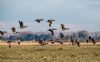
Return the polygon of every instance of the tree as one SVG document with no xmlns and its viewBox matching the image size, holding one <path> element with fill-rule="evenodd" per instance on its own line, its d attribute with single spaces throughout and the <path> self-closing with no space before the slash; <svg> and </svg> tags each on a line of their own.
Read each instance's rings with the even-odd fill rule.
<svg viewBox="0 0 100 62">
<path fill-rule="evenodd" d="M 85 40 L 88 39 L 89 35 L 88 31 L 82 30 L 84 31 L 79 31 L 78 33 L 79 37 L 81 40 Z"/>
</svg>

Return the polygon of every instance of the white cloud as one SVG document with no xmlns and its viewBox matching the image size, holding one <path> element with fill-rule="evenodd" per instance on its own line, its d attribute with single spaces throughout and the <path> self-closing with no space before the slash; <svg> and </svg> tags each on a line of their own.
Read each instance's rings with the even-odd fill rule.
<svg viewBox="0 0 100 62">
<path fill-rule="evenodd" d="M 5 32 L 8 28 L 8 26 L 6 22 L 0 21 L 0 28 L 1 32 L 3 29 Z"/>
<path fill-rule="evenodd" d="M 73 31 L 76 32 L 74 31 L 86 30 L 82 25 L 76 24 L 68 24 L 69 29 L 70 27 L 69 31 Z"/>
<path fill-rule="evenodd" d="M 5 26 L 5 23 L 0 21 L 0 27 Z"/>
</svg>

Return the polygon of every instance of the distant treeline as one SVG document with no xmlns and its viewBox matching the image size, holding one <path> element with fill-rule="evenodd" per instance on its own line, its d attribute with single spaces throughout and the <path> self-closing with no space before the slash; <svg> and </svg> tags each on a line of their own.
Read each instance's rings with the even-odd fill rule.
<svg viewBox="0 0 100 62">
<path fill-rule="evenodd" d="M 43 39 L 47 40 L 56 39 L 54 40 L 59 39 L 60 41 L 60 37 L 59 33 L 61 32 L 56 33 L 53 37 L 49 32 L 45 32 L 41 33 L 43 32 L 37 33 L 39 32 L 36 33 L 24 32 L 25 33 L 21 32 L 17 34 L 13 34 L 5 35 L 1 37 L 0 38 L 1 40 L 5 40 L 5 41 L 9 40 L 14 41 L 18 40 L 25 41 L 30 41 L 34 40 L 38 41 L 39 39 L 43 40 Z M 84 40 L 88 39 L 89 35 L 90 36 L 95 39 L 98 39 L 99 41 L 100 37 L 100 32 L 94 32 L 90 33 L 87 31 L 80 31 L 78 32 L 62 32 L 64 35 L 64 39 L 66 40 L 75 39 L 79 39 Z"/>
</svg>

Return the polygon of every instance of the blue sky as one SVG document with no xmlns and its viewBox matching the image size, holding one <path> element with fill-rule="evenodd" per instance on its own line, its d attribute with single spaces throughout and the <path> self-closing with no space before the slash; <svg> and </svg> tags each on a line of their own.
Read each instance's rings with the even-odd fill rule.
<svg viewBox="0 0 100 62">
<path fill-rule="evenodd" d="M 54 27 L 60 29 L 59 27 L 61 23 L 63 23 L 67 26 L 65 27 L 69 27 L 71 29 L 68 31 L 73 31 L 86 30 L 91 32 L 94 31 L 100 31 L 100 0 L 0 0 L 0 30 L 11 31 L 10 28 L 14 26 L 15 26 L 18 31 L 35 31 L 33 32 L 40 31 L 45 31 L 49 28 L 47 22 L 42 22 L 39 24 L 34 21 L 34 19 L 39 18 L 44 18 L 45 20 L 45 21 L 49 19 L 53 19 L 57 20 L 53 23 L 52 27 Z M 28 25 L 28 28 L 26 28 L 22 30 L 20 30 L 18 25 L 18 20 L 24 20 L 22 21 L 26 24 L 24 25 Z"/>
</svg>

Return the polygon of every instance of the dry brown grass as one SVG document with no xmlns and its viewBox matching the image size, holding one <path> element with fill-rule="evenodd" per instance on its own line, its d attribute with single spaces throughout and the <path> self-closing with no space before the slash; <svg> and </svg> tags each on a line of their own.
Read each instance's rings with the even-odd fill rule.
<svg viewBox="0 0 100 62">
<path fill-rule="evenodd" d="M 25 42 L 27 41 L 24 41 L 23 43 L 22 41 L 20 45 L 41 45 L 36 41 L 32 41 L 34 42 L 30 41 Z M 81 41 L 80 45 L 93 45 L 93 43 L 91 42 L 88 43 L 84 42 L 82 43 Z M 62 45 L 60 43 L 56 42 L 53 44 L 50 42 L 49 41 L 47 45 Z M 4 41 L 0 41 L 0 45 L 10 45 L 8 43 Z M 71 42 L 64 42 L 63 45 L 72 45 Z M 11 42 L 11 45 L 18 45 L 18 43 L 16 42 Z M 100 42 L 97 42 L 96 45 L 100 45 Z"/>
<path fill-rule="evenodd" d="M 21 45 L 22 46 L 18 45 L 14 45 L 10 48 L 6 47 L 8 46 L 3 45 L 1 46 L 0 47 L 0 62 L 100 62 L 100 46 L 96 45 L 95 46 L 91 45 L 83 45 L 80 47 L 68 45 L 61 45 L 47 46 L 49 45 L 45 46 L 35 46 Z"/>
</svg>

